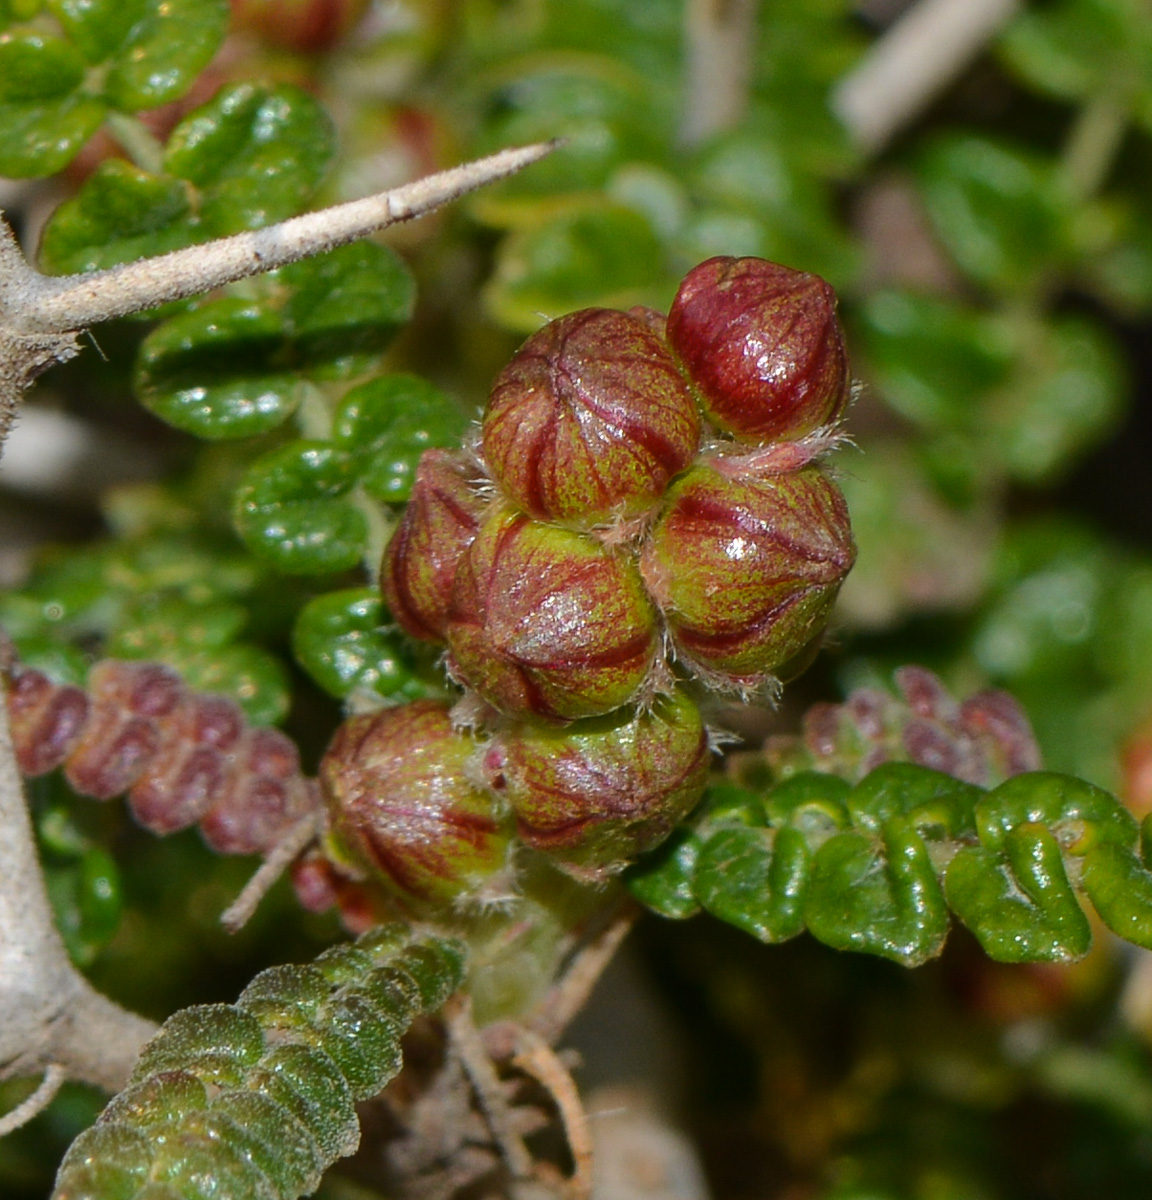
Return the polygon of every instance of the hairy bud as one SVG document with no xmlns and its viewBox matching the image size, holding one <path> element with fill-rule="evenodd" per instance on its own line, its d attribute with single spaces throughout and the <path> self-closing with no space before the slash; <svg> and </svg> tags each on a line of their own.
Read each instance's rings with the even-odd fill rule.
<svg viewBox="0 0 1152 1200">
<path fill-rule="evenodd" d="M 762 480 L 734 480 L 706 466 L 696 466 L 675 484 L 641 554 L 641 569 L 650 592 L 663 611 L 679 654 L 703 673 L 738 686 L 752 686 L 802 652 L 823 629 L 840 586 L 856 557 L 846 504 L 840 491 L 816 466 Z"/>
<path fill-rule="evenodd" d="M 327 803 L 336 855 L 372 872 L 403 907 L 415 913 L 451 903 L 482 888 L 504 865 L 511 833 L 497 820 L 492 797 L 469 779 L 467 768 L 476 748 L 472 738 L 452 727 L 446 706 L 430 701 L 417 702 L 351 718 L 340 727 L 320 766 L 320 779 Z"/>
<path fill-rule="evenodd" d="M 606 549 L 592 537 L 534 521 L 504 509 L 489 516 L 459 565 L 448 633 L 450 671 L 506 716 L 573 719 L 604 714 L 634 699 L 649 673 L 659 645 L 658 620 L 633 561 Z"/>
<path fill-rule="evenodd" d="M 485 502 L 471 484 L 467 459 L 461 454 L 437 449 L 426 451 L 420 459 L 410 500 L 384 554 L 380 582 L 384 598 L 397 624 L 413 637 L 432 642 L 443 642 L 457 564 L 474 537 Z"/>
<path fill-rule="evenodd" d="M 681 376 L 664 341 L 645 319 L 614 310 L 586 309 L 554 320 L 526 341 L 494 383 L 483 425 L 483 451 L 492 473 L 509 498 L 522 510 L 537 518 L 586 526 L 615 517 L 633 517 L 656 502 L 672 477 L 689 465 L 700 443 L 700 419 L 691 390 Z"/>
<path fill-rule="evenodd" d="M 500 732 L 484 754 L 484 773 L 495 793 L 506 797 L 516 815 L 518 835 L 530 847 L 547 852 L 571 875 L 594 882 L 620 870 L 637 855 L 659 844 L 702 797 L 709 768 L 708 738 L 696 706 L 681 693 L 660 697 L 648 713 L 632 709 L 558 729 L 520 725 Z"/>
<path fill-rule="evenodd" d="M 795 439 L 839 418 L 849 399 L 848 362 L 833 289 L 817 276 L 756 258 L 716 257 L 701 263 L 684 278 L 668 316 L 667 335 L 673 350 L 701 396 L 706 416 L 717 426 L 741 439 L 764 441 Z"/>
</svg>

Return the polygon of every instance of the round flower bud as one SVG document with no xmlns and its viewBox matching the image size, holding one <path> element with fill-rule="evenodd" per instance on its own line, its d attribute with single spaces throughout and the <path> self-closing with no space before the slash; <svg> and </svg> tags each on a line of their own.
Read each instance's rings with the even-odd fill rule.
<svg viewBox="0 0 1152 1200">
<path fill-rule="evenodd" d="M 678 370 L 665 342 L 648 321 L 616 310 L 585 309 L 554 320 L 528 339 L 500 374 L 493 387 L 483 425 L 483 453 L 493 475 L 515 506 L 535 517 L 584 527 L 619 516 L 631 518 L 652 505 L 662 494 L 671 478 L 689 465 L 700 444 L 700 417 L 690 388 Z"/>
<path fill-rule="evenodd" d="M 680 692 L 658 698 L 651 712 L 637 712 L 634 708 L 559 728 L 520 725 L 500 732 L 484 754 L 484 773 L 495 793 L 507 799 L 516 815 L 518 835 L 527 845 L 550 854 L 564 870 L 578 878 L 596 881 L 622 869 L 633 857 L 658 845 L 701 799 L 709 771 L 709 742 L 698 709 Z"/>
<path fill-rule="evenodd" d="M 410 500 L 383 556 L 380 584 L 386 602 L 395 620 L 408 634 L 422 640 L 442 643 L 450 605 L 453 583 L 459 559 L 474 537 L 485 502 L 472 486 L 467 459 L 461 453 L 435 449 L 424 452 L 419 462 Z"/>
<path fill-rule="evenodd" d="M 573 719 L 606 713 L 632 700 L 645 680 L 659 647 L 658 618 L 633 561 L 610 551 L 590 536 L 540 523 L 504 508 L 489 516 L 461 560 L 456 578 L 451 619 L 447 628 L 450 673 L 507 716 Z"/>
<path fill-rule="evenodd" d="M 713 257 L 696 267 L 684 278 L 669 313 L 666 336 L 701 398 L 707 418 L 739 439 L 764 442 L 798 438 L 840 417 L 849 399 L 848 362 L 833 289 L 819 277 L 756 258 Z"/>
<path fill-rule="evenodd" d="M 665 506 L 641 554 L 641 569 L 650 592 L 664 613 L 678 653 L 704 675 L 739 686 L 752 686 L 793 659 L 821 632 L 841 584 L 856 557 L 846 503 L 838 487 L 815 466 L 761 480 L 737 480 L 701 464 L 686 474 L 670 489 Z"/>
<path fill-rule="evenodd" d="M 467 765 L 477 749 L 472 738 L 451 726 L 447 706 L 431 701 L 421 701 L 350 718 L 339 728 L 320 765 L 319 774 L 326 801 L 335 857 L 369 871 L 404 908 L 417 913 L 443 906 L 480 891 L 504 865 L 511 833 L 498 822 L 491 796 L 468 779 Z"/>
</svg>

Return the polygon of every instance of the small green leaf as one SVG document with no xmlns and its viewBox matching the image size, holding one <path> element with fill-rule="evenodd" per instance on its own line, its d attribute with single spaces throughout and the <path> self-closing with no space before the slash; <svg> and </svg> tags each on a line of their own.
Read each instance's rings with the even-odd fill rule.
<svg viewBox="0 0 1152 1200">
<path fill-rule="evenodd" d="M 137 363 L 135 385 L 138 397 L 148 409 L 175 427 L 208 439 L 247 437 L 270 430 L 285 420 L 299 403 L 305 383 L 285 360 L 284 327 L 279 313 L 265 305 L 234 298 L 223 298 L 165 322 L 148 336 L 141 348 Z"/>
<path fill-rule="evenodd" d="M 1103 842 L 1092 847 L 1085 858 L 1081 879 L 1081 886 L 1109 929 L 1124 940 L 1152 950 L 1152 873 L 1131 848 L 1111 842 Z"/>
<path fill-rule="evenodd" d="M 1138 0 L 1058 0 L 1047 5 L 1027 9 L 1008 24 L 999 44 L 1005 62 L 1032 87 L 1064 100 L 1086 100 L 1103 92 L 1131 98 L 1146 124 L 1152 116 L 1152 32 L 1146 7 Z"/>
<path fill-rule="evenodd" d="M 169 252 L 193 241 L 194 230 L 190 220 L 191 205 L 187 185 L 170 176 L 150 174 L 120 159 L 110 159 L 101 164 L 73 197 L 59 206 L 46 227 L 39 252 L 42 267 L 52 273 L 86 272 Z"/>
<path fill-rule="evenodd" d="M 1109 432 L 1122 415 L 1128 389 L 1122 352 L 1101 324 L 1071 317 L 1048 320 L 1041 328 L 1030 329 L 1032 352 L 1011 386 L 996 394 L 987 411 L 986 424 L 988 450 L 997 455 L 1013 477 L 1031 483 L 1048 481 Z"/>
<path fill-rule="evenodd" d="M 234 699 L 242 708 L 248 720 L 255 725 L 272 725 L 282 720 L 287 713 L 291 698 L 291 692 L 284 666 L 273 654 L 251 644 L 236 643 L 226 647 L 198 653 L 173 651 L 161 658 L 180 673 L 190 688 L 200 691 L 222 693 Z"/>
<path fill-rule="evenodd" d="M 294 359 L 315 379 L 342 379 L 362 373 L 374 366 L 397 332 L 411 318 L 415 302 L 415 285 L 411 273 L 399 257 L 386 247 L 362 241 L 281 269 L 271 280 L 290 289 L 283 306 L 284 319 L 291 336 Z"/>
<path fill-rule="evenodd" d="M 122 897 L 119 871 L 115 862 L 107 852 L 98 847 L 92 847 L 85 854 L 80 864 L 77 901 L 81 920 L 80 932 L 85 941 L 94 946 L 101 945 L 111 938 L 118 928 L 122 911 Z"/>
<path fill-rule="evenodd" d="M 1068 881 L 1057 840 L 1041 825 L 1029 824 L 1003 835 L 1001 855 L 982 846 L 961 849 L 949 865 L 944 879 L 948 903 L 962 922 L 973 932 L 989 957 L 1003 962 L 1070 961 L 1085 954 L 1091 945 L 1091 929 Z"/>
<path fill-rule="evenodd" d="M 1065 264 L 1071 253 L 1069 206 L 1052 165 L 1004 144 L 975 137 L 952 137 L 935 143 L 920 163 L 921 190 L 936 232 L 959 266 L 980 284 L 1008 292 L 1021 292 L 1035 286 L 1038 279 Z"/>
<path fill-rule="evenodd" d="M 797 935 L 804 929 L 804 902 L 811 857 L 802 833 L 787 827 L 772 832 L 754 829 L 721 830 L 706 841 L 696 862 L 694 882 L 697 897 L 708 912 L 766 942 L 781 942 Z"/>
<path fill-rule="evenodd" d="M 230 10 L 227 0 L 146 0 L 124 43 L 118 49 L 105 83 L 105 95 L 114 106 L 131 111 L 156 107 L 174 100 L 184 93 L 212 58 L 225 37 Z M 82 0 L 72 0 L 77 8 Z"/>
<path fill-rule="evenodd" d="M 659 915 L 672 919 L 685 919 L 697 914 L 702 909 L 695 891 L 695 867 L 702 845 L 701 839 L 689 830 L 681 828 L 677 830 L 656 850 L 640 859 L 624 876 L 634 898 Z"/>
<path fill-rule="evenodd" d="M 384 502 L 401 503 L 409 498 L 419 458 L 427 448 L 459 446 L 467 427 L 467 420 L 457 405 L 431 384 L 417 376 L 404 374 L 379 377 L 348 392 L 333 417 L 333 442 L 356 455 L 361 484 L 370 495 Z"/>
<path fill-rule="evenodd" d="M 334 152 L 334 132 L 330 118 L 318 102 L 302 90 L 288 85 L 269 87 L 245 83 L 223 88 L 212 100 L 179 124 L 168 141 L 164 163 L 166 171 L 192 182 L 203 193 L 199 213 L 205 231 L 216 236 L 264 226 L 295 214 L 308 200 L 323 177 Z"/>
<path fill-rule="evenodd" d="M 286 573 L 321 574 L 347 569 L 359 562 L 367 543 L 368 530 L 364 515 L 344 497 L 355 482 L 353 457 L 323 442 L 297 442 L 258 459 L 246 474 L 236 496 L 234 518 L 238 532 L 254 554 Z"/>
<path fill-rule="evenodd" d="M 536 330 L 545 319 L 584 306 L 622 307 L 651 301 L 665 279 L 664 249 L 647 218 L 634 210 L 602 201 L 594 205 L 582 202 L 566 208 L 542 224 L 516 231 L 503 243 L 495 274 L 486 291 L 486 302 L 497 319 L 510 328 L 526 332 Z"/>
<path fill-rule="evenodd" d="M 159 106 L 181 96 L 214 55 L 226 32 L 229 10 L 226 0 L 50 0 L 51 9 L 90 64 L 112 61 L 103 85 L 108 99 L 114 106 L 131 111 Z"/>
<path fill-rule="evenodd" d="M 871 295 L 860 308 L 862 341 L 877 387 L 887 403 L 899 414 L 928 429 L 968 429 L 982 420 L 981 399 L 1006 379 L 1013 360 L 1012 348 L 1001 324 L 965 305 L 928 296 L 886 290 Z"/>
<path fill-rule="evenodd" d="M 341 698 L 358 689 L 371 690 L 385 696 L 415 697 L 424 691 L 413 681 L 411 667 L 399 638 L 384 633 L 380 627 L 388 621 L 378 590 L 373 588 L 359 588 L 339 591 L 316 597 L 301 610 L 293 634 L 293 650 L 296 657 L 314 679 L 329 693 Z"/>
<path fill-rule="evenodd" d="M 101 101 L 74 92 L 57 100 L 21 104 L 0 103 L 0 174 L 16 178 L 52 175 L 62 169 L 71 161 L 102 123 L 107 109 Z"/>
<path fill-rule="evenodd" d="M 58 99 L 73 91 L 82 81 L 85 63 L 75 48 L 65 40 L 32 32 L 0 34 L 0 105 L 33 103 Z"/>
<path fill-rule="evenodd" d="M 863 951 L 889 958 L 908 966 L 917 965 L 940 953 L 948 930 L 948 910 L 927 847 L 909 817 L 893 817 L 885 821 L 879 837 L 853 832 L 840 833 L 823 844 L 814 857 L 805 916 L 813 936 L 837 949 Z"/>
</svg>

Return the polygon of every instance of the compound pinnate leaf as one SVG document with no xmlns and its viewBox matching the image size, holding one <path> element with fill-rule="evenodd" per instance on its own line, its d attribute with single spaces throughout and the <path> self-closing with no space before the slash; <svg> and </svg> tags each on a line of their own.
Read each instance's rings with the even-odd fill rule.
<svg viewBox="0 0 1152 1200">
<path fill-rule="evenodd" d="M 104 82 L 104 93 L 110 105 L 131 111 L 155 107 L 180 97 L 213 56 L 225 35 L 229 10 L 225 0 L 52 0 L 51 8 L 89 64 L 110 63 Z"/>
<path fill-rule="evenodd" d="M 105 161 L 52 216 L 42 238 L 41 259 L 46 270 L 59 273 L 91 270 L 161 254 L 196 242 L 261 226 L 294 215 L 308 201 L 326 171 L 335 144 L 329 117 L 310 95 L 290 86 L 244 85 L 227 88 L 183 120 L 172 133 L 160 172 L 149 172 L 117 159 Z M 340 353 L 346 356 L 364 348 L 358 343 L 346 346 L 348 326 L 372 324 L 372 335 L 363 335 L 375 350 L 409 314 L 412 286 L 404 268 L 389 250 L 371 245 L 347 248 L 280 272 L 301 295 L 298 325 L 306 329 L 331 327 L 333 294 L 345 305 Z M 104 117 L 104 104 L 71 92 L 47 103 L 7 102 L 0 92 L 0 111 L 10 107 L 12 121 L 45 125 L 69 152 L 52 170 L 64 165 Z M 23 150 L 5 125 L 0 125 L 0 156 L 9 138 L 12 154 L 42 154 L 28 129 L 22 135 L 27 145 Z M 66 127 L 56 128 L 65 117 L 83 133 L 75 147 Z M 392 326 L 385 336 L 376 326 Z M 281 294 L 280 305 L 292 302 Z"/>
<path fill-rule="evenodd" d="M 360 1138 L 354 1103 L 377 1093 L 400 1068 L 400 1038 L 419 1011 L 433 1011 L 462 985 L 465 964 L 463 947 L 436 938 L 417 942 L 403 926 L 368 932 L 357 946 L 335 947 L 314 967 L 276 967 L 255 977 L 236 1006 L 214 1005 L 186 1010 L 170 1019 L 143 1052 L 128 1088 L 111 1101 L 95 1125 L 78 1138 L 61 1165 L 54 1200 L 216 1200 L 223 1195 L 263 1200 L 290 1200 L 315 1190 L 327 1165 L 354 1150 Z M 408 982 L 398 990 L 391 984 L 400 978 Z"/>
<path fill-rule="evenodd" d="M 251 552 L 285 573 L 322 574 L 346 569 L 359 562 L 367 542 L 368 531 L 365 516 L 345 497 L 355 482 L 353 457 L 327 443 L 301 441 L 259 458 L 250 468 L 236 494 L 234 513 L 235 526 Z"/>
<path fill-rule="evenodd" d="M 419 458 L 427 448 L 459 445 L 468 423 L 463 413 L 451 399 L 421 377 L 397 373 L 374 379 L 351 390 L 344 398 L 333 418 L 333 442 L 357 455 L 361 484 L 370 495 L 385 502 L 402 503 L 409 500 Z"/>
<path fill-rule="evenodd" d="M 399 638 L 384 631 L 388 618 L 376 589 L 359 588 L 338 591 L 314 598 L 301 610 L 293 632 L 293 650 L 297 659 L 319 684 L 332 695 L 343 697 L 358 689 L 367 689 L 385 696 L 417 697 L 425 690 L 412 679 L 412 667 Z"/>
<path fill-rule="evenodd" d="M 947 934 L 949 909 L 970 928 L 990 956 L 1001 961 L 1068 961 L 1087 953 L 1092 933 L 1076 893 L 1084 893 L 1113 932 L 1144 946 L 1152 942 L 1152 876 L 1134 820 L 1112 795 L 1079 779 L 1047 772 L 1016 773 L 990 791 L 921 765 L 899 762 L 882 765 L 853 786 L 835 775 L 800 772 L 761 795 L 726 785 L 714 787 L 698 810 L 665 847 L 639 861 L 625 876 L 635 897 L 665 916 L 691 916 L 698 906 L 768 942 L 795 935 L 804 927 L 833 948 L 861 950 L 913 966 L 939 953 Z"/>
<path fill-rule="evenodd" d="M 292 216 L 308 200 L 325 173 L 336 146 L 331 120 L 320 104 L 302 90 L 289 85 L 273 87 L 244 83 L 222 89 L 212 100 L 179 124 L 169 140 L 163 161 L 166 171 L 189 181 L 203 193 L 198 214 L 206 231 L 213 237 L 261 226 Z"/>
</svg>

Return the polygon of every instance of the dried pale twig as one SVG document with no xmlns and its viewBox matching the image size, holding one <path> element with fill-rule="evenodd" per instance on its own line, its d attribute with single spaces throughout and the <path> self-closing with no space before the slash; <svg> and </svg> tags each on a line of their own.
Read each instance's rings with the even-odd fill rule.
<svg viewBox="0 0 1152 1200">
<path fill-rule="evenodd" d="M 467 1076 L 490 1133 L 513 1177 L 519 1179 L 531 1178 L 533 1169 L 532 1158 L 515 1128 L 503 1089 L 487 1049 L 472 1019 L 471 997 L 461 992 L 450 1000 L 444 1011 L 446 1027 L 453 1048 Z"/>
<path fill-rule="evenodd" d="M 318 836 L 320 832 L 318 814 L 310 813 L 299 821 L 271 851 L 243 888 L 237 898 L 221 915 L 221 923 L 229 933 L 236 933 L 248 922 L 260 903 L 283 873 Z"/>
<path fill-rule="evenodd" d="M 573 1173 L 565 1183 L 570 1200 L 589 1200 L 592 1190 L 593 1143 L 586 1113 L 571 1075 L 555 1051 L 538 1033 L 523 1027 L 518 1034 L 517 1052 L 511 1064 L 532 1077 L 546 1089 L 556 1105 L 561 1118 L 573 1163 Z"/>
<path fill-rule="evenodd" d="M 871 153 L 880 150 L 897 132 L 911 122 L 968 65 L 990 39 L 1020 8 L 1020 0 L 921 0 L 873 45 L 867 55 L 840 83 L 833 94 L 833 106 L 860 148 Z"/>
<path fill-rule="evenodd" d="M 752 73 L 758 0 L 685 0 L 685 93 L 681 135 L 685 144 L 694 145 L 735 125 L 743 115 L 747 106 Z"/>
</svg>

